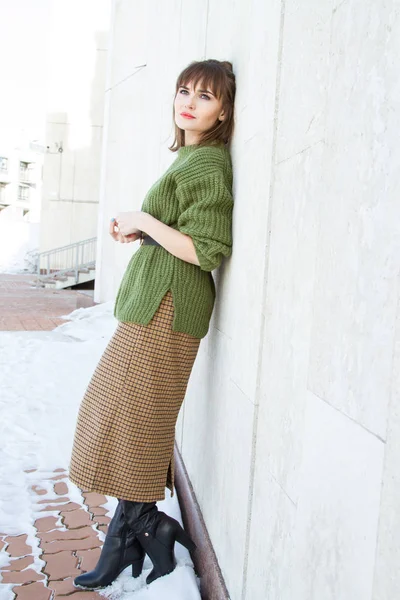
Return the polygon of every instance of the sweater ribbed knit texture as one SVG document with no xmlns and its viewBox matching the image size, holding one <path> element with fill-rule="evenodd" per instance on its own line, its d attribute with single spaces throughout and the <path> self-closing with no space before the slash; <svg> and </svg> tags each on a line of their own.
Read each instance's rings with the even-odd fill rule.
<svg viewBox="0 0 400 600">
<path fill-rule="evenodd" d="M 186 333 L 201 339 L 207 334 L 215 300 L 216 291 L 211 271 L 219 266 L 223 258 L 232 255 L 232 218 L 233 208 L 232 185 L 232 164 L 228 148 L 221 143 L 208 146 L 190 145 L 179 148 L 176 159 L 148 191 L 143 201 L 141 210 L 150 214 L 167 225 L 188 235 L 192 238 L 200 266 L 177 258 L 161 246 L 141 245 L 131 259 L 123 276 L 116 298 L 114 316 L 120 321 L 146 325 L 150 322 L 166 292 L 171 289 L 174 306 L 173 330 Z"/>
</svg>

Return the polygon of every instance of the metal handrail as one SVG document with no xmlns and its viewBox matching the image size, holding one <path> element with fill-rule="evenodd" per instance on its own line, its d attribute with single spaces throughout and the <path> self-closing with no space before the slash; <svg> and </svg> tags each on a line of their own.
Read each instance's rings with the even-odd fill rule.
<svg viewBox="0 0 400 600">
<path fill-rule="evenodd" d="M 79 270 L 86 268 L 95 266 L 97 237 L 93 237 L 77 242 L 42 252 L 36 254 L 36 286 L 40 280 L 44 280 L 57 277 L 73 271 L 75 279 L 75 283 L 78 283 L 79 274 Z"/>
<path fill-rule="evenodd" d="M 59 247 L 54 249 L 49 250 L 38 253 L 38 255 L 42 256 L 53 253 L 53 252 L 72 248 L 79 244 L 85 244 L 91 242 L 95 242 L 97 241 L 97 237 L 92 237 L 94 238 L 88 238 L 88 239 L 77 242 Z"/>
</svg>

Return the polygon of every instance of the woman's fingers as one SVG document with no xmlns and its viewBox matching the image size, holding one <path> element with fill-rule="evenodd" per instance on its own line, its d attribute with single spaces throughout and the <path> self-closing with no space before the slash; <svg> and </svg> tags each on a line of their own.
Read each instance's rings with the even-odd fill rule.
<svg viewBox="0 0 400 600">
<path fill-rule="evenodd" d="M 133 234 L 129 234 L 125 235 L 121 234 L 123 238 L 125 243 L 127 243 L 135 241 L 140 237 L 138 234 L 134 233 Z"/>
<path fill-rule="evenodd" d="M 121 243 L 127 243 L 135 241 L 140 238 L 140 230 L 137 230 L 137 232 L 125 235 L 119 230 L 117 221 L 111 218 L 109 226 L 109 232 L 113 239 Z M 116 226 L 118 229 L 118 231 L 115 231 Z"/>
<path fill-rule="evenodd" d="M 115 241 L 118 241 L 119 232 L 115 231 L 115 226 L 117 226 L 117 223 L 114 218 L 110 220 L 109 228 L 109 232 Z"/>
<path fill-rule="evenodd" d="M 125 243 L 128 243 L 133 242 L 137 240 L 139 236 L 138 234 L 129 234 L 125 236 L 123 236 L 124 238 Z"/>
<path fill-rule="evenodd" d="M 120 233 L 119 236 L 120 236 L 118 240 L 119 241 L 122 243 L 129 243 L 135 241 L 139 238 L 138 237 L 136 234 L 128 235 L 126 236 Z"/>
</svg>

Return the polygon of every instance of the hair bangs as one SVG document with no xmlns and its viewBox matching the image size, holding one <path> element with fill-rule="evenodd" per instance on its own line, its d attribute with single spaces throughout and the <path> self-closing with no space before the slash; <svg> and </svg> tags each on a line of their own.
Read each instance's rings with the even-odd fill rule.
<svg viewBox="0 0 400 600">
<path fill-rule="evenodd" d="M 217 68 L 212 65 L 205 65 L 204 63 L 200 63 L 188 67 L 181 75 L 178 81 L 178 88 L 181 86 L 188 86 L 191 82 L 195 89 L 201 84 L 202 89 L 209 90 L 220 100 L 222 95 L 223 85 L 223 78 L 224 76 L 220 68 Z"/>
</svg>

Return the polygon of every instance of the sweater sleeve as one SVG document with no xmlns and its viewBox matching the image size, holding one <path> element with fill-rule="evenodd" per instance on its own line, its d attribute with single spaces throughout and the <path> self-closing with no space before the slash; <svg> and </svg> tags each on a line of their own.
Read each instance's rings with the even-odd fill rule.
<svg viewBox="0 0 400 600">
<path fill-rule="evenodd" d="M 222 169 L 217 169 L 196 177 L 178 185 L 176 191 L 177 198 L 183 210 L 179 216 L 177 225 L 179 231 L 188 235 L 192 238 L 196 253 L 201 269 L 205 271 L 212 271 L 220 265 L 224 256 L 229 257 L 232 251 L 232 224 L 233 202 L 232 193 L 228 186 Z"/>
</svg>

